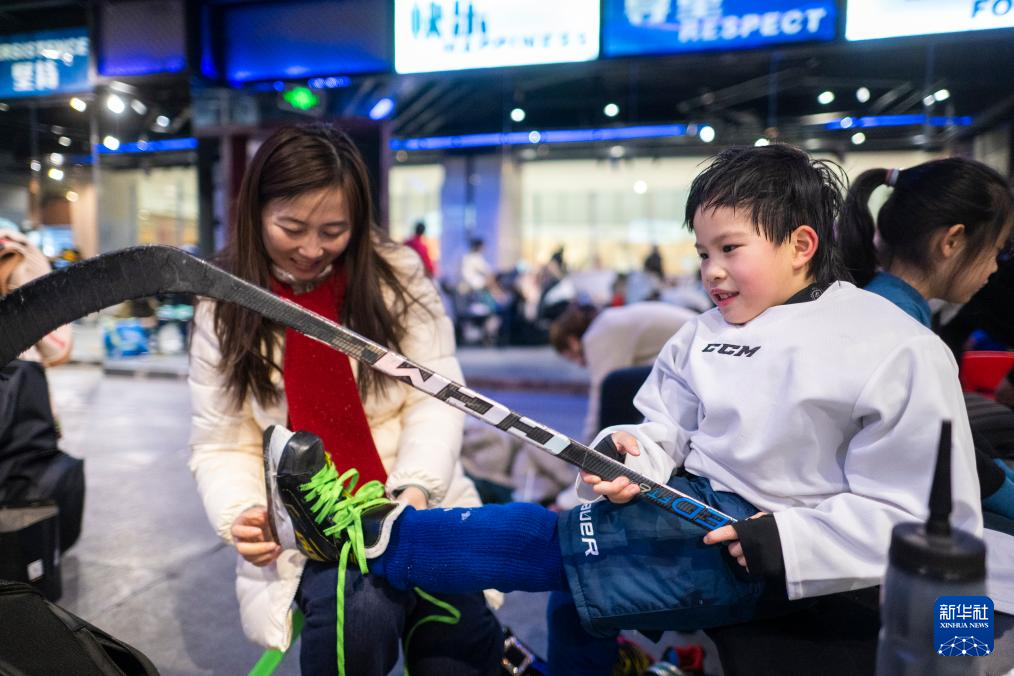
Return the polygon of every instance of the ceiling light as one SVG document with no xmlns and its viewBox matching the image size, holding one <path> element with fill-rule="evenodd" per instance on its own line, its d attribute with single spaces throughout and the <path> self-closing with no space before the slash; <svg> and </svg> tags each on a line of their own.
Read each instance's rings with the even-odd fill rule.
<svg viewBox="0 0 1014 676">
<path fill-rule="evenodd" d="M 388 97 L 385 97 L 376 102 L 369 112 L 369 117 L 374 120 L 381 120 L 386 118 L 394 111 L 394 103 L 392 99 Z"/>
<path fill-rule="evenodd" d="M 115 114 L 120 114 L 124 112 L 126 105 L 121 97 L 111 93 L 106 100 L 106 108 Z"/>
<path fill-rule="evenodd" d="M 860 145 L 864 143 L 866 139 L 866 135 L 862 132 L 855 132 L 851 137 L 851 142 L 855 145 Z"/>
<path fill-rule="evenodd" d="M 834 93 L 829 90 L 825 90 L 819 94 L 817 98 L 819 103 L 823 105 L 827 105 L 831 103 L 836 99 Z"/>
<path fill-rule="evenodd" d="M 66 192 L 65 197 L 67 201 L 73 203 L 78 201 L 79 196 L 77 192 L 71 190 Z"/>
<path fill-rule="evenodd" d="M 158 115 L 155 121 L 156 125 L 161 128 L 168 128 L 170 125 L 170 120 L 167 116 L 163 115 Z"/>
<path fill-rule="evenodd" d="M 60 136 L 58 140 L 59 144 L 64 147 L 68 147 L 72 145 L 72 141 L 69 137 L 65 136 Z"/>
<path fill-rule="evenodd" d="M 49 156 L 49 161 L 51 165 L 58 166 L 62 166 L 64 162 L 64 156 L 60 153 L 53 152 Z"/>
<path fill-rule="evenodd" d="M 84 112 L 87 108 L 87 103 L 83 100 L 77 97 L 72 97 L 69 101 L 69 105 L 75 110 L 79 112 Z"/>
<path fill-rule="evenodd" d="M 37 160 L 32 160 L 30 163 L 30 167 L 33 172 L 37 172 L 41 170 L 42 165 L 40 164 L 42 163 Z"/>
<path fill-rule="evenodd" d="M 869 89 L 865 87 L 861 87 L 856 90 L 856 98 L 859 102 L 864 103 L 868 101 L 871 97 L 871 93 Z"/>
<path fill-rule="evenodd" d="M 762 137 L 755 140 L 754 146 L 761 147 L 768 146 L 771 142 L 766 138 Z"/>
<path fill-rule="evenodd" d="M 633 185 L 633 191 L 637 194 L 646 194 L 648 187 L 645 181 L 641 180 L 637 180 Z"/>
<path fill-rule="evenodd" d="M 922 102 L 923 102 L 924 106 L 928 107 L 933 105 L 936 100 L 933 95 L 928 95 L 923 98 Z"/>
<path fill-rule="evenodd" d="M 522 122 L 525 118 L 526 114 L 524 110 L 520 108 L 515 108 L 511 110 L 510 115 L 511 119 L 515 122 L 518 123 Z"/>
<path fill-rule="evenodd" d="M 708 125 L 705 125 L 699 128 L 698 134 L 699 138 L 705 143 L 709 143 L 713 141 L 716 135 L 714 128 Z"/>
<path fill-rule="evenodd" d="M 102 141 L 102 145 L 108 149 L 114 151 L 120 147 L 120 143 L 119 139 L 111 135 L 106 135 Z"/>
<path fill-rule="evenodd" d="M 62 181 L 64 177 L 64 171 L 56 167 L 52 167 L 48 170 L 47 174 L 50 178 L 56 181 Z"/>
<path fill-rule="evenodd" d="M 620 110 L 618 105 L 614 103 L 610 102 L 605 105 L 603 109 L 603 113 L 608 117 L 612 118 L 617 116 L 619 114 Z"/>
<path fill-rule="evenodd" d="M 131 108 L 139 115 L 144 115 L 148 110 L 146 105 L 139 100 L 135 99 L 131 101 Z"/>
<path fill-rule="evenodd" d="M 539 143 L 541 140 L 541 136 L 540 132 L 534 130 L 529 133 L 528 138 L 530 143 L 535 144 Z"/>
<path fill-rule="evenodd" d="M 625 148 L 621 145 L 614 145 L 609 148 L 609 156 L 615 159 L 618 159 L 624 157 L 626 153 Z"/>
<path fill-rule="evenodd" d="M 948 89 L 944 88 L 937 91 L 933 94 L 933 98 L 938 102 L 944 101 L 950 98 L 950 93 Z"/>
</svg>

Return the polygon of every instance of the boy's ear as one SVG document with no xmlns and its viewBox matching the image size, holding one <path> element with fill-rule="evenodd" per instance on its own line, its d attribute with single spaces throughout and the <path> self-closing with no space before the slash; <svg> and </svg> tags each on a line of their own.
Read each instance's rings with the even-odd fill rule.
<svg viewBox="0 0 1014 676">
<path fill-rule="evenodd" d="M 793 264 L 795 268 L 800 269 L 807 266 L 816 253 L 819 245 L 819 237 L 814 228 L 808 225 L 801 225 L 794 230 L 790 240 L 790 243 L 793 248 Z"/>
</svg>

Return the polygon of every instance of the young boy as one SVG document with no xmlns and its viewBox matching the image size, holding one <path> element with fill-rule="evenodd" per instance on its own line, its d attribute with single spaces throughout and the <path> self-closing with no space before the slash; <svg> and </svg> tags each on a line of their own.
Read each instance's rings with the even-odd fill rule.
<svg viewBox="0 0 1014 676">
<path fill-rule="evenodd" d="M 397 586 L 451 594 L 484 589 L 568 591 L 583 629 L 551 622 L 550 661 L 557 673 L 609 673 L 611 663 L 594 654 L 582 667 L 581 643 L 622 630 L 698 629 L 748 620 L 763 612 L 768 599 L 798 599 L 877 585 L 885 572 L 891 529 L 897 523 L 925 519 L 941 419 L 954 421 L 952 522 L 957 527 L 981 535 L 982 523 L 971 439 L 954 361 L 944 343 L 887 301 L 844 282 L 834 254 L 833 224 L 841 202 L 841 186 L 829 167 L 786 145 L 725 150 L 693 181 L 687 207 L 687 226 L 694 232 L 705 286 L 718 308 L 688 322 L 663 349 L 635 402 L 646 422 L 606 430 L 631 466 L 740 520 L 708 533 L 635 497 L 640 490 L 623 478 L 608 482 L 583 474 L 585 492 L 608 498 L 559 515 L 530 504 L 418 511 L 381 500 L 370 505 L 339 497 L 335 473 L 317 444 L 292 443 L 288 431 L 274 429 L 271 441 L 280 493 L 297 530 L 321 551 L 336 551 L 351 542 L 358 561 Z M 314 520 L 339 519 L 325 532 Z M 298 488 L 316 474 L 311 491 Z"/>
</svg>

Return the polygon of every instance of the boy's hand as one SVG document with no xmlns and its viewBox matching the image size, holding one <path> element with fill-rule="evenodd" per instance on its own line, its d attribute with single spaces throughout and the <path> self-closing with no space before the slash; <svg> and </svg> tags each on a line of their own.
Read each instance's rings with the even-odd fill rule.
<svg viewBox="0 0 1014 676">
<path fill-rule="evenodd" d="M 245 559 L 256 566 L 263 567 L 275 561 L 283 550 L 272 538 L 268 524 L 268 517 L 266 509 L 262 507 L 254 507 L 244 511 L 236 518 L 231 528 L 231 533 L 234 539 L 238 553 Z"/>
<path fill-rule="evenodd" d="M 729 554 L 745 569 L 749 572 L 748 564 L 745 557 L 742 546 L 739 540 L 736 532 L 732 525 L 727 525 L 714 530 L 706 534 L 703 540 L 705 544 L 716 544 L 722 542 L 730 542 L 728 549 Z M 749 518 L 755 519 L 768 514 L 764 512 L 759 512 Z"/>
<path fill-rule="evenodd" d="M 614 503 L 620 504 L 627 503 L 640 493 L 640 488 L 625 477 L 621 476 L 611 481 L 604 481 L 600 477 L 581 471 L 581 478 L 584 482 L 592 486 L 595 493 L 602 495 Z M 627 432 L 613 432 L 611 438 L 615 446 L 620 453 L 627 453 L 631 455 L 641 455 L 636 439 Z"/>
</svg>

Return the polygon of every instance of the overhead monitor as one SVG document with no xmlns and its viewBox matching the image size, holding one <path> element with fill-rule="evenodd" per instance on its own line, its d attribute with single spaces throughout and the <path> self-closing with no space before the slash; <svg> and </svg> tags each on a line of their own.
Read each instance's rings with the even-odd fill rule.
<svg viewBox="0 0 1014 676">
<path fill-rule="evenodd" d="M 374 0 L 292 0 L 252 4 L 230 4 L 222 7 L 220 20 L 224 42 L 221 56 L 225 78 L 234 83 L 276 79 L 288 79 L 337 74 L 346 75 L 390 71 L 390 10 Z"/>
<path fill-rule="evenodd" d="M 80 92 L 90 90 L 89 70 L 90 44 L 87 28 L 83 27 L 0 36 L 0 98 L 27 97 Z"/>
<path fill-rule="evenodd" d="M 848 0 L 846 15 L 846 39 L 852 41 L 896 37 L 1010 28 L 1014 27 L 1014 3 L 1009 0 Z"/>
<path fill-rule="evenodd" d="M 395 69 L 399 74 L 555 63 L 589 61 L 598 57 L 600 21 L 599 0 L 431 0 L 395 0 Z"/>
<path fill-rule="evenodd" d="M 97 7 L 97 73 L 107 77 L 122 77 L 181 72 L 187 67 L 186 46 L 185 8 L 183 0 L 121 0 L 114 3 L 100 3 Z"/>
<path fill-rule="evenodd" d="M 836 0 L 604 0 L 603 32 L 603 55 L 618 56 L 743 49 L 797 42 L 834 40 L 836 33 L 837 13 Z"/>
</svg>

